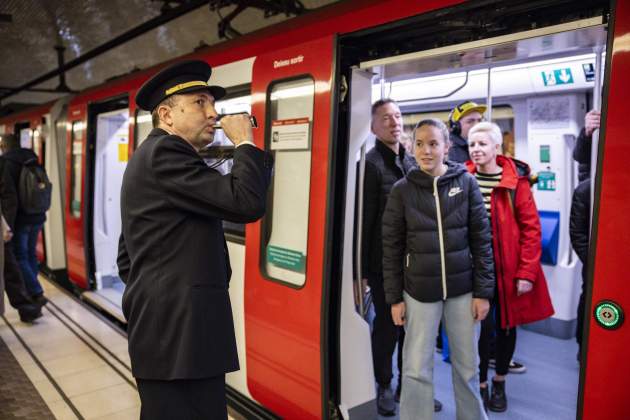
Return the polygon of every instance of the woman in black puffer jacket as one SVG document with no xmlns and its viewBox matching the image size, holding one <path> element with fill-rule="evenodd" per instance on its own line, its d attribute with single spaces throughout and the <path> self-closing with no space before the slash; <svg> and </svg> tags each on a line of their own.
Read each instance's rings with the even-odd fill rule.
<svg viewBox="0 0 630 420">
<path fill-rule="evenodd" d="M 478 321 L 486 317 L 494 290 L 494 269 L 491 245 L 491 233 L 483 200 L 476 181 L 462 165 L 444 161 L 448 148 L 448 131 L 441 121 L 434 119 L 420 121 L 414 131 L 415 156 L 420 168 L 412 171 L 394 185 L 388 200 L 383 217 L 383 263 L 384 285 L 387 303 L 392 304 L 392 316 L 396 325 L 405 325 L 407 337 L 403 349 L 403 374 L 400 419 L 431 419 L 433 414 L 433 351 L 440 321 L 443 317 L 449 341 L 454 372 L 454 386 L 458 419 L 487 419 L 477 391 L 479 387 L 477 353 Z"/>
</svg>

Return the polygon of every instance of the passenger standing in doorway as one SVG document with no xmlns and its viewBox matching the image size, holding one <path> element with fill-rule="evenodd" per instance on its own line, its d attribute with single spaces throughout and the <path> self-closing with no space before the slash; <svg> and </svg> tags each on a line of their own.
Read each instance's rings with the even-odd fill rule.
<svg viewBox="0 0 630 420">
<path fill-rule="evenodd" d="M 13 237 L 13 231 L 12 227 L 15 222 L 15 218 L 17 211 L 18 199 L 14 184 L 10 174 L 4 157 L 0 157 L 0 203 L 2 212 L 3 234 L 3 267 L 2 271 L 4 279 L 4 288 L 10 303 L 17 311 L 22 322 L 29 323 L 42 316 L 41 305 L 32 300 L 27 290 L 22 273 L 13 252 L 13 245 L 11 241 Z M 15 135 L 11 134 L 7 134 L 2 137 L 3 142 L 6 139 L 10 144 L 13 140 L 8 138 Z"/>
<path fill-rule="evenodd" d="M 400 420 L 433 419 L 433 410 L 429 409 L 433 396 L 433 352 L 439 324 L 442 318 L 450 341 L 457 419 L 487 419 L 479 394 L 477 342 L 479 327 L 478 322 L 486 317 L 494 290 L 494 272 L 491 245 L 491 235 L 482 197 L 474 177 L 468 173 L 463 165 L 445 160 L 449 149 L 448 131 L 444 123 L 436 119 L 427 119 L 419 122 L 414 131 L 415 156 L 420 168 L 412 170 L 392 188 L 383 217 L 383 267 L 386 302 L 391 305 L 392 318 L 396 325 L 405 326 L 406 334 L 403 352 L 403 381 L 400 410 Z"/>
<path fill-rule="evenodd" d="M 548 318 L 554 313 L 540 261 L 541 253 L 541 228 L 538 214 L 529 183 L 530 169 L 525 163 L 500 155 L 502 136 L 500 128 L 495 123 L 483 122 L 474 126 L 469 132 L 468 139 L 471 160 L 468 164 L 468 170 L 477 178 L 483 197 L 486 214 L 491 226 L 496 282 L 497 286 L 492 302 L 490 315 L 482 322 L 481 337 L 479 341 L 480 369 L 480 391 L 486 407 L 495 413 L 507 410 L 505 381 L 516 344 L 516 326 Z M 495 356 L 496 360 L 495 375 L 492 381 L 492 391 L 490 396 L 487 381 L 487 374 L 490 355 L 489 342 L 496 333 Z"/>
<path fill-rule="evenodd" d="M 141 402 L 141 419 L 226 419 L 225 373 L 239 369 L 231 306 L 228 291 L 231 269 L 221 220 L 243 223 L 253 222 L 264 215 L 272 167 L 272 156 L 254 146 L 251 126 L 247 115 L 231 115 L 220 119 L 225 134 L 236 146 L 231 174 L 223 175 L 206 165 L 197 152 L 213 141 L 217 116 L 214 103 L 225 95 L 225 89 L 207 84 L 212 69 L 204 61 L 188 61 L 175 64 L 161 71 L 142 86 L 136 97 L 138 107 L 152 112 L 154 128 L 132 156 L 124 174 L 121 193 L 122 228 L 119 247 L 118 265 L 120 277 L 126 284 L 122 306 L 128 325 L 129 349 L 133 374 L 137 381 Z"/>
<path fill-rule="evenodd" d="M 449 150 L 448 159 L 454 162 L 463 163 L 469 160 L 468 139 L 468 134 L 470 129 L 480 122 L 484 120 L 483 115 L 487 107 L 476 103 L 472 101 L 466 101 L 456 106 L 449 114 L 449 125 L 451 146 Z"/>
<path fill-rule="evenodd" d="M 470 130 L 476 125 L 484 120 L 483 115 L 487 109 L 486 105 L 478 104 L 472 101 L 466 101 L 456 106 L 449 115 L 449 122 L 451 146 L 448 158 L 449 160 L 461 163 L 466 163 L 469 159 L 469 151 L 468 140 Z M 527 367 L 518 361 L 511 360 L 509 366 L 510 373 L 525 373 Z M 494 367 L 496 363 L 496 359 L 494 355 L 496 344 L 492 336 L 490 342 L 490 366 Z M 448 360 L 448 344 L 444 344 L 444 359 Z"/>
<path fill-rule="evenodd" d="M 12 229 L 14 235 L 12 241 L 13 251 L 21 272 L 24 283 L 28 292 L 33 300 L 41 306 L 47 303 L 43 289 L 38 279 L 39 267 L 36 252 L 37 240 L 46 219 L 45 211 L 28 208 L 28 204 L 22 201 L 20 191 L 20 176 L 26 165 L 39 165 L 37 155 L 30 149 L 21 147 L 19 138 L 14 135 L 3 136 L 1 146 L 6 165 L 18 197 L 14 222 L 7 220 Z"/>
<path fill-rule="evenodd" d="M 600 111 L 592 110 L 585 115 L 585 126 L 580 132 L 573 151 L 573 158 L 578 164 L 578 178 L 580 182 L 584 181 L 585 179 L 589 178 L 591 166 L 591 154 L 592 136 L 594 131 L 600 128 L 600 123 L 601 115 Z"/>
<path fill-rule="evenodd" d="M 388 195 L 394 183 L 416 166 L 416 162 L 406 150 L 401 141 L 403 135 L 402 126 L 402 115 L 396 102 L 390 99 L 377 100 L 372 106 L 371 117 L 371 129 L 376 137 L 375 147 L 366 154 L 363 205 L 362 243 L 362 273 L 371 290 L 375 313 L 372 335 L 372 350 L 374 371 L 377 384 L 377 409 L 380 415 L 393 416 L 396 410 L 395 400 L 399 400 L 401 389 L 400 375 L 395 396 L 391 388 L 392 372 L 392 358 L 398 342 L 398 367 L 400 372 L 402 367 L 402 348 L 404 340 L 404 330 L 393 324 L 390 307 L 385 301 L 382 272 L 382 217 Z M 436 411 L 440 408 L 436 400 Z"/>
</svg>

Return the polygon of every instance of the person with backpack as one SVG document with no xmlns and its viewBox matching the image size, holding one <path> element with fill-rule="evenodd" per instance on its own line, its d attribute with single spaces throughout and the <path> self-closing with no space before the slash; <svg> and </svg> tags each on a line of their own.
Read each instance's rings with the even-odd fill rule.
<svg viewBox="0 0 630 420">
<path fill-rule="evenodd" d="M 37 239 L 46 219 L 46 212 L 50 206 L 51 186 L 44 169 L 38 162 L 38 158 L 32 150 L 21 147 L 19 138 L 12 134 L 3 136 L 0 145 L 6 165 L 17 194 L 17 209 L 13 225 L 9 222 L 14 234 L 12 241 L 14 253 L 21 271 L 27 290 L 31 297 L 37 304 L 42 305 L 47 302 L 41 285 L 37 277 L 39 269 L 36 253 Z"/>
<path fill-rule="evenodd" d="M 527 164 L 501 155 L 502 135 L 500 128 L 494 123 L 482 122 L 472 127 L 468 135 L 468 142 L 471 161 L 466 163 L 469 172 L 475 176 L 480 186 L 486 212 L 491 227 L 496 283 L 497 287 L 491 302 L 490 314 L 482 323 L 479 345 L 480 365 L 480 393 L 486 407 L 493 412 L 507 411 L 507 400 L 505 390 L 505 381 L 516 344 L 516 326 L 545 319 L 554 313 L 540 261 L 541 255 L 541 225 L 529 182 L 530 169 Z M 494 332 L 496 335 L 496 374 L 492 381 L 492 391 L 490 395 L 487 379 L 487 374 L 490 356 L 489 345 Z"/>
</svg>

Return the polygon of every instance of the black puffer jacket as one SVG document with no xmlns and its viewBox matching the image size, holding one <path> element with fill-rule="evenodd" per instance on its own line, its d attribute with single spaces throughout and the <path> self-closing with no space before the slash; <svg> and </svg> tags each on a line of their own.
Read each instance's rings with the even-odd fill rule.
<svg viewBox="0 0 630 420">
<path fill-rule="evenodd" d="M 443 176 L 435 178 L 419 170 L 412 170 L 406 177 L 395 184 L 389 197 L 383 218 L 383 257 L 384 285 L 387 304 L 402 302 L 404 289 L 413 298 L 422 302 L 434 302 L 473 291 L 473 297 L 489 299 L 493 298 L 495 281 L 490 228 L 482 197 L 476 179 L 460 164 L 448 162 L 448 170 Z M 438 214 L 434 192 L 437 183 L 440 212 Z"/>
</svg>

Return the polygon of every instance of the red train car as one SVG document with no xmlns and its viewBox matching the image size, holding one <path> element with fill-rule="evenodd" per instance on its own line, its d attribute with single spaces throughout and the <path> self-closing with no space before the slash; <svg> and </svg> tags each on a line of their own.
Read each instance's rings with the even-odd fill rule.
<svg viewBox="0 0 630 420">
<path fill-rule="evenodd" d="M 630 416 L 624 385 L 627 369 L 620 356 L 630 343 L 630 331 L 623 321 L 623 309 L 630 307 L 630 295 L 623 283 L 630 225 L 624 223 L 630 179 L 623 161 L 630 146 L 625 138 L 625 97 L 630 71 L 630 4 L 626 1 L 562 2 L 432 0 L 424 1 L 343 1 L 299 18 L 179 58 L 205 60 L 215 68 L 211 81 L 228 88 L 228 96 L 216 106 L 222 112 L 247 110 L 258 118 L 255 144 L 274 153 L 276 164 L 268 214 L 263 221 L 245 226 L 226 225 L 226 237 L 234 271 L 230 289 L 242 370 L 227 376 L 230 402 L 260 417 L 309 418 L 375 418 L 375 390 L 371 360 L 370 328 L 355 293 L 355 213 L 359 164 L 369 136 L 370 104 L 375 97 L 397 94 L 407 117 L 446 110 L 465 89 L 487 89 L 487 94 L 468 94 L 490 100 L 497 91 L 496 114 L 506 106 L 507 133 L 513 130 L 515 156 L 554 169 L 558 183 L 552 195 L 539 188 L 535 198 L 558 214 L 558 261 L 545 267 L 557 313 L 545 332 L 558 336 L 584 322 L 587 346 L 579 368 L 574 365 L 574 389 L 560 404 L 567 419 L 625 418 Z M 118 214 L 120 179 L 130 156 L 149 130 L 151 117 L 135 108 L 134 97 L 141 84 L 162 66 L 156 66 L 109 82 L 60 101 L 0 119 L 0 134 L 45 124 L 45 164 L 58 191 L 45 230 L 46 247 L 45 264 L 52 274 L 67 275 L 79 294 L 119 317 L 122 286 L 117 278 L 115 259 L 120 220 Z M 565 62 L 594 59 L 593 73 L 603 70 L 602 127 L 596 154 L 593 231 L 587 294 L 587 320 L 575 318 L 578 267 L 566 239 L 566 202 L 576 177 L 562 133 L 575 133 L 584 112 L 600 99 L 585 66 L 583 76 Z M 272 144 L 272 132 L 284 124 L 301 133 L 298 145 Z M 554 389 L 561 380 L 543 369 L 540 380 L 555 403 Z M 552 161 L 537 155 L 541 145 L 552 149 Z M 459 73 L 461 82 L 441 82 Z M 535 414 L 558 419 L 552 411 Z"/>
</svg>

